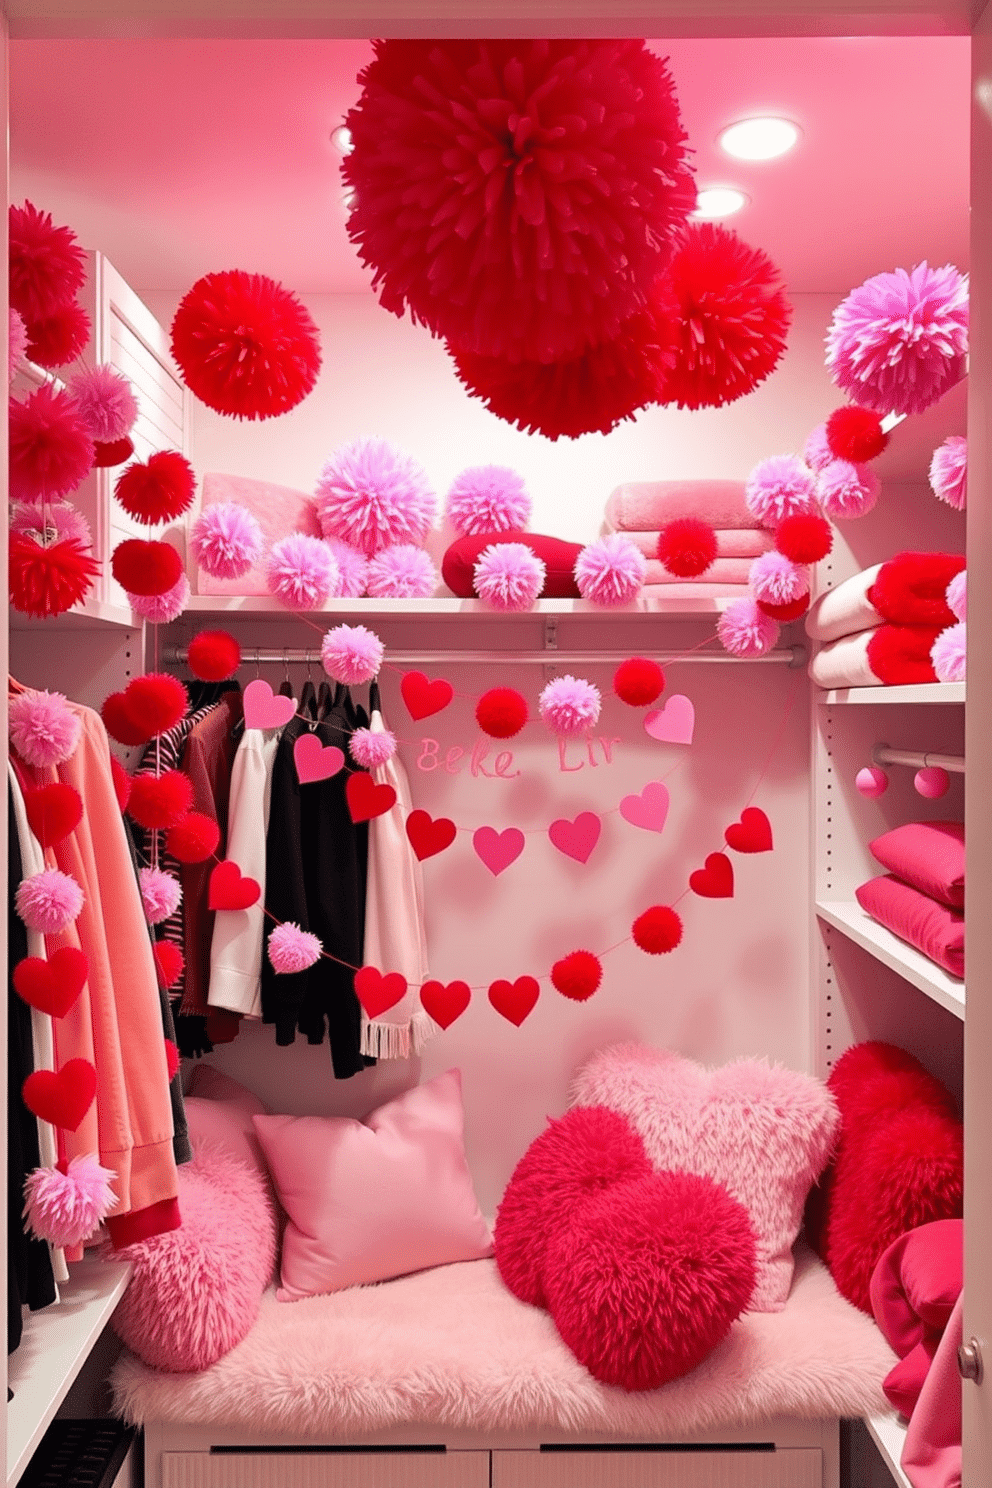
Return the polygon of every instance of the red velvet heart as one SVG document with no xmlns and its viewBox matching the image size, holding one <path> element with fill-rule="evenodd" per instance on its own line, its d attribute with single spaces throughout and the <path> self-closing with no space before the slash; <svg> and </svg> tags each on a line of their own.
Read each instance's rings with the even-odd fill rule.
<svg viewBox="0 0 992 1488">
<path fill-rule="evenodd" d="M 444 709 L 451 702 L 453 695 L 453 686 L 445 679 L 430 680 L 421 671 L 404 672 L 400 685 L 401 694 L 412 719 L 419 720 L 432 715 Z"/>
<path fill-rule="evenodd" d="M 692 872 L 689 878 L 689 885 L 692 891 L 703 897 L 712 898 L 732 898 L 734 890 L 733 869 L 730 860 L 724 852 L 716 852 L 708 855 L 705 860 L 705 866 Z"/>
<path fill-rule="evenodd" d="M 15 992 L 30 1006 L 53 1017 L 62 1018 L 72 1008 L 86 982 L 88 973 L 88 958 L 80 948 L 68 946 L 55 951 L 48 960 L 38 957 L 25 957 L 14 967 L 12 975 Z"/>
<path fill-rule="evenodd" d="M 772 850 L 773 841 L 770 823 L 765 813 L 758 808 L 748 807 L 743 811 L 739 822 L 731 824 L 725 831 L 725 839 L 731 848 L 741 853 L 754 853 Z"/>
<path fill-rule="evenodd" d="M 55 782 L 44 786 L 25 790 L 24 799 L 29 825 L 42 848 L 48 848 L 71 834 L 79 824 L 83 815 L 83 802 L 79 793 L 71 785 L 61 782 Z"/>
<path fill-rule="evenodd" d="M 410 812 L 406 822 L 406 833 L 417 857 L 421 861 L 445 850 L 455 840 L 457 829 L 454 822 L 444 817 L 434 820 L 425 810 L 417 809 Z"/>
<path fill-rule="evenodd" d="M 391 809 L 397 800 L 395 788 L 387 784 L 377 785 L 368 772 L 355 772 L 349 776 L 346 785 L 346 799 L 352 821 L 356 824 L 376 817 Z"/>
<path fill-rule="evenodd" d="M 519 1027 L 535 1006 L 539 995 L 539 982 L 534 978 L 525 974 L 512 983 L 504 979 L 496 980 L 489 986 L 488 997 L 493 1007 L 506 1019 Z"/>
<path fill-rule="evenodd" d="M 407 991 L 407 979 L 401 973 L 391 972 L 384 975 L 374 966 L 365 966 L 356 972 L 354 981 L 355 991 L 368 1017 L 374 1018 L 397 1004 Z"/>
<path fill-rule="evenodd" d="M 244 910 L 255 904 L 260 896 L 260 885 L 254 878 L 242 875 L 237 862 L 225 859 L 214 867 L 209 880 L 208 903 L 209 910 Z"/>
<path fill-rule="evenodd" d="M 33 1115 L 55 1126 L 74 1131 L 79 1127 L 95 1098 L 97 1083 L 96 1071 L 92 1063 L 82 1057 L 69 1060 L 58 1072 L 47 1070 L 34 1071 L 24 1082 L 22 1089 L 24 1102 Z"/>
<path fill-rule="evenodd" d="M 467 1008 L 471 999 L 471 991 L 467 983 L 458 979 L 446 985 L 437 980 L 429 980 L 422 985 L 420 992 L 421 1003 L 432 1019 L 443 1029 L 448 1028 Z"/>
</svg>

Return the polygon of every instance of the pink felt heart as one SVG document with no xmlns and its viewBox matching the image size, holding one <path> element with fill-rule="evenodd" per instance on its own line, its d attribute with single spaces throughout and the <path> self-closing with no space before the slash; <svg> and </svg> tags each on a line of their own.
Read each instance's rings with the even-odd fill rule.
<svg viewBox="0 0 992 1488">
<path fill-rule="evenodd" d="M 663 707 L 649 712 L 644 719 L 644 727 L 649 736 L 659 741 L 683 744 L 692 744 L 695 716 L 693 704 L 687 696 L 675 694 L 669 697 Z"/>
<path fill-rule="evenodd" d="M 539 995 L 539 982 L 531 976 L 526 975 L 518 978 L 512 983 L 504 979 L 495 980 L 488 989 L 488 997 L 491 1004 L 504 1018 L 519 1027 L 535 1006 Z"/>
<path fill-rule="evenodd" d="M 67 946 L 55 951 L 47 960 L 39 957 L 25 957 L 13 967 L 12 977 L 14 988 L 23 1001 L 42 1012 L 57 1018 L 64 1017 L 74 1004 L 87 980 L 88 970 L 88 957 L 80 948 Z"/>
<path fill-rule="evenodd" d="M 33 1115 L 55 1126 L 74 1131 L 79 1127 L 95 1097 L 97 1082 L 96 1070 L 91 1062 L 83 1058 L 72 1058 L 58 1072 L 37 1069 L 25 1079 L 22 1089 L 23 1100 Z"/>
<path fill-rule="evenodd" d="M 294 744 L 294 760 L 300 784 L 313 783 L 331 778 L 343 768 L 345 758 L 341 749 L 333 745 L 323 746 L 318 736 L 309 732 L 297 738 Z"/>
<path fill-rule="evenodd" d="M 355 991 L 368 1017 L 373 1019 L 397 1004 L 405 995 L 408 985 L 407 980 L 401 973 L 391 972 L 384 975 L 376 967 L 369 965 L 363 967 L 356 972 L 354 980 Z"/>
<path fill-rule="evenodd" d="M 621 816 L 630 824 L 655 832 L 662 832 L 666 821 L 670 802 L 669 792 L 662 782 L 655 781 L 648 783 L 638 795 L 629 795 L 622 798 L 619 808 Z"/>
<path fill-rule="evenodd" d="M 742 853 L 754 853 L 772 850 L 773 844 L 771 826 L 767 816 L 760 808 L 748 807 L 743 810 L 739 822 L 732 824 L 725 829 L 725 840 L 732 849 Z"/>
<path fill-rule="evenodd" d="M 235 911 L 249 908 L 258 901 L 261 892 L 259 883 L 252 877 L 242 875 L 237 862 L 225 859 L 214 867 L 210 877 L 208 891 L 208 908 L 213 911 Z"/>
<path fill-rule="evenodd" d="M 548 829 L 548 836 L 553 846 L 562 853 L 584 864 L 588 860 L 600 837 L 602 824 L 598 814 L 588 811 L 580 813 L 574 820 L 561 818 L 552 822 Z"/>
<path fill-rule="evenodd" d="M 352 820 L 355 824 L 372 819 L 390 810 L 397 800 L 395 788 L 387 784 L 378 785 L 367 772 L 361 771 L 352 774 L 348 777 L 346 785 L 346 799 Z"/>
<path fill-rule="evenodd" d="M 424 1008 L 432 1019 L 443 1029 L 448 1028 L 467 1008 L 471 999 L 471 992 L 468 984 L 460 980 L 452 981 L 446 985 L 437 980 L 429 980 L 423 984 L 420 990 L 420 999 Z"/>
<path fill-rule="evenodd" d="M 274 695 L 270 686 L 265 680 L 256 678 L 244 688 L 243 699 L 244 722 L 246 728 L 275 728 L 286 724 L 296 713 L 296 699 L 280 695 Z"/>
<path fill-rule="evenodd" d="M 456 824 L 447 818 L 432 819 L 426 810 L 415 809 L 408 815 L 406 823 L 406 833 L 418 859 L 422 861 L 445 850 L 455 839 L 457 831 Z"/>
<path fill-rule="evenodd" d="M 496 876 L 503 871 L 519 857 L 525 846 L 524 834 L 520 829 L 513 827 L 508 828 L 501 832 L 489 826 L 482 826 L 473 833 L 473 846 L 476 853 L 485 866 Z"/>
<path fill-rule="evenodd" d="M 432 715 L 444 709 L 451 702 L 453 695 L 453 686 L 445 679 L 430 680 L 421 671 L 404 672 L 400 685 L 401 694 L 412 719 L 419 720 Z"/>
<path fill-rule="evenodd" d="M 716 898 L 733 898 L 734 885 L 733 870 L 730 859 L 722 852 L 714 852 L 706 857 L 704 867 L 693 871 L 690 875 L 689 886 L 692 891 L 701 897 Z"/>
</svg>

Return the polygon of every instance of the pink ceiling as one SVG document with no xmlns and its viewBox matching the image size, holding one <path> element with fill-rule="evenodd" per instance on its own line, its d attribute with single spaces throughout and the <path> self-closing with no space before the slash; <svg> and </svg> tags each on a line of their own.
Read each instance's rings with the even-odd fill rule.
<svg viewBox="0 0 992 1488">
<path fill-rule="evenodd" d="M 14 41 L 11 46 L 11 198 L 28 198 L 74 228 L 84 244 L 102 248 L 135 288 L 182 290 L 205 271 L 236 267 L 270 274 L 300 292 L 360 291 L 369 283 L 347 239 L 336 153 L 328 136 L 357 96 L 356 74 L 369 55 L 368 44 L 355 41 Z M 967 267 L 969 42 L 963 37 L 659 41 L 651 44 L 670 59 L 686 127 L 696 152 L 697 183 L 740 186 L 752 200 L 731 222 L 744 239 L 763 248 L 780 265 L 792 290 L 842 293 L 870 274 L 925 259 Z M 714 137 L 728 122 L 760 112 L 783 114 L 801 125 L 801 145 L 784 160 L 748 165 L 721 156 Z"/>
</svg>

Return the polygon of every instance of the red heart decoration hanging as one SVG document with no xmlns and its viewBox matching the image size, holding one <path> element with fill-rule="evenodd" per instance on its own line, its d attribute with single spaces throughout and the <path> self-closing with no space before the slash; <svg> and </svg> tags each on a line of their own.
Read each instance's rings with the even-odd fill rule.
<svg viewBox="0 0 992 1488">
<path fill-rule="evenodd" d="M 446 818 L 432 819 L 428 813 L 420 808 L 410 812 L 406 822 L 406 830 L 408 838 L 418 859 L 422 861 L 445 850 L 455 840 L 457 829 L 454 822 Z"/>
<path fill-rule="evenodd" d="M 25 1003 L 53 1017 L 63 1018 L 73 1006 L 86 982 L 88 973 L 88 958 L 80 948 L 68 946 L 55 951 L 48 960 L 38 957 L 25 957 L 13 968 L 12 979 L 15 990 Z"/>
<path fill-rule="evenodd" d="M 24 1102 L 33 1115 L 55 1126 L 74 1131 L 79 1127 L 95 1097 L 97 1085 L 96 1071 L 92 1063 L 82 1057 L 69 1060 L 58 1072 L 47 1070 L 35 1071 L 25 1079 L 22 1089 Z"/>
<path fill-rule="evenodd" d="M 535 1006 L 539 995 L 539 982 L 534 978 L 525 974 L 512 983 L 504 979 L 495 981 L 489 986 L 488 997 L 493 1007 L 507 1020 L 519 1027 Z"/>
<path fill-rule="evenodd" d="M 734 887 L 733 868 L 730 860 L 724 852 L 713 852 L 706 857 L 704 867 L 691 872 L 689 879 L 689 887 L 695 894 L 709 898 L 733 898 Z"/>
<path fill-rule="evenodd" d="M 471 999 L 471 991 L 469 985 L 463 981 L 459 980 L 444 984 L 437 980 L 429 980 L 423 984 L 420 990 L 420 1000 L 425 1010 L 442 1029 L 447 1029 L 467 1008 Z"/>
<path fill-rule="evenodd" d="M 426 675 L 418 671 L 411 671 L 403 674 L 400 685 L 402 698 L 412 719 L 420 720 L 443 710 L 451 702 L 453 695 L 453 686 L 445 679 L 429 680 Z"/>
<path fill-rule="evenodd" d="M 208 906 L 210 910 L 244 910 L 255 904 L 260 896 L 260 885 L 254 878 L 242 875 L 237 862 L 225 859 L 215 866 L 210 876 L 208 894 Z"/>
<path fill-rule="evenodd" d="M 383 814 L 392 808 L 397 798 L 395 789 L 387 784 L 377 785 L 368 772 L 354 772 L 348 777 L 346 785 L 346 800 L 353 823 L 357 824 Z"/>
<path fill-rule="evenodd" d="M 28 821 L 32 831 L 44 850 L 61 841 L 72 833 L 83 818 L 83 802 L 79 792 L 70 785 L 62 782 L 54 782 L 44 786 L 25 790 L 24 799 Z"/>
<path fill-rule="evenodd" d="M 180 1054 L 177 1045 L 170 1038 L 165 1038 L 164 1042 L 167 1066 L 167 1072 L 170 1083 L 178 1072 L 180 1067 Z"/>
<path fill-rule="evenodd" d="M 370 965 L 363 967 L 356 972 L 354 981 L 355 991 L 368 1017 L 373 1019 L 397 1004 L 405 994 L 408 986 L 407 979 L 401 973 L 393 972 L 384 975 L 375 967 Z"/>
<path fill-rule="evenodd" d="M 741 853 L 754 853 L 772 850 L 773 841 L 770 823 L 765 813 L 758 808 L 748 807 L 742 812 L 740 821 L 727 827 L 724 834 L 726 841 L 731 848 Z"/>
</svg>

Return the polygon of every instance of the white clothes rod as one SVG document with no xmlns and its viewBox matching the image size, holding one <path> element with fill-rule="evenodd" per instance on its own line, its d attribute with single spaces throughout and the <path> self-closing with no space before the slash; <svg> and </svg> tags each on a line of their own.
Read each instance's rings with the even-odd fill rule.
<svg viewBox="0 0 992 1488">
<path fill-rule="evenodd" d="M 447 665 L 459 663 L 482 665 L 497 663 L 509 665 L 574 665 L 617 664 L 631 657 L 632 652 L 570 652 L 549 648 L 545 650 L 522 652 L 498 651 L 453 651 L 387 652 L 387 662 L 403 665 Z M 803 645 L 774 649 L 759 657 L 737 658 L 724 651 L 674 652 L 637 652 L 661 663 L 721 663 L 741 660 L 786 665 L 795 669 L 805 664 L 807 653 Z M 241 665 L 321 665 L 320 650 L 295 648 L 275 649 L 241 648 Z M 164 649 L 164 660 L 176 664 L 185 664 L 188 657 L 186 648 L 173 647 Z"/>
<path fill-rule="evenodd" d="M 882 765 L 887 764 L 900 765 L 918 769 L 934 767 L 941 768 L 952 773 L 965 773 L 965 757 L 961 756 L 933 753 L 923 753 L 912 751 L 894 749 L 885 744 L 879 744 L 873 749 L 872 758 L 874 763 Z"/>
</svg>

